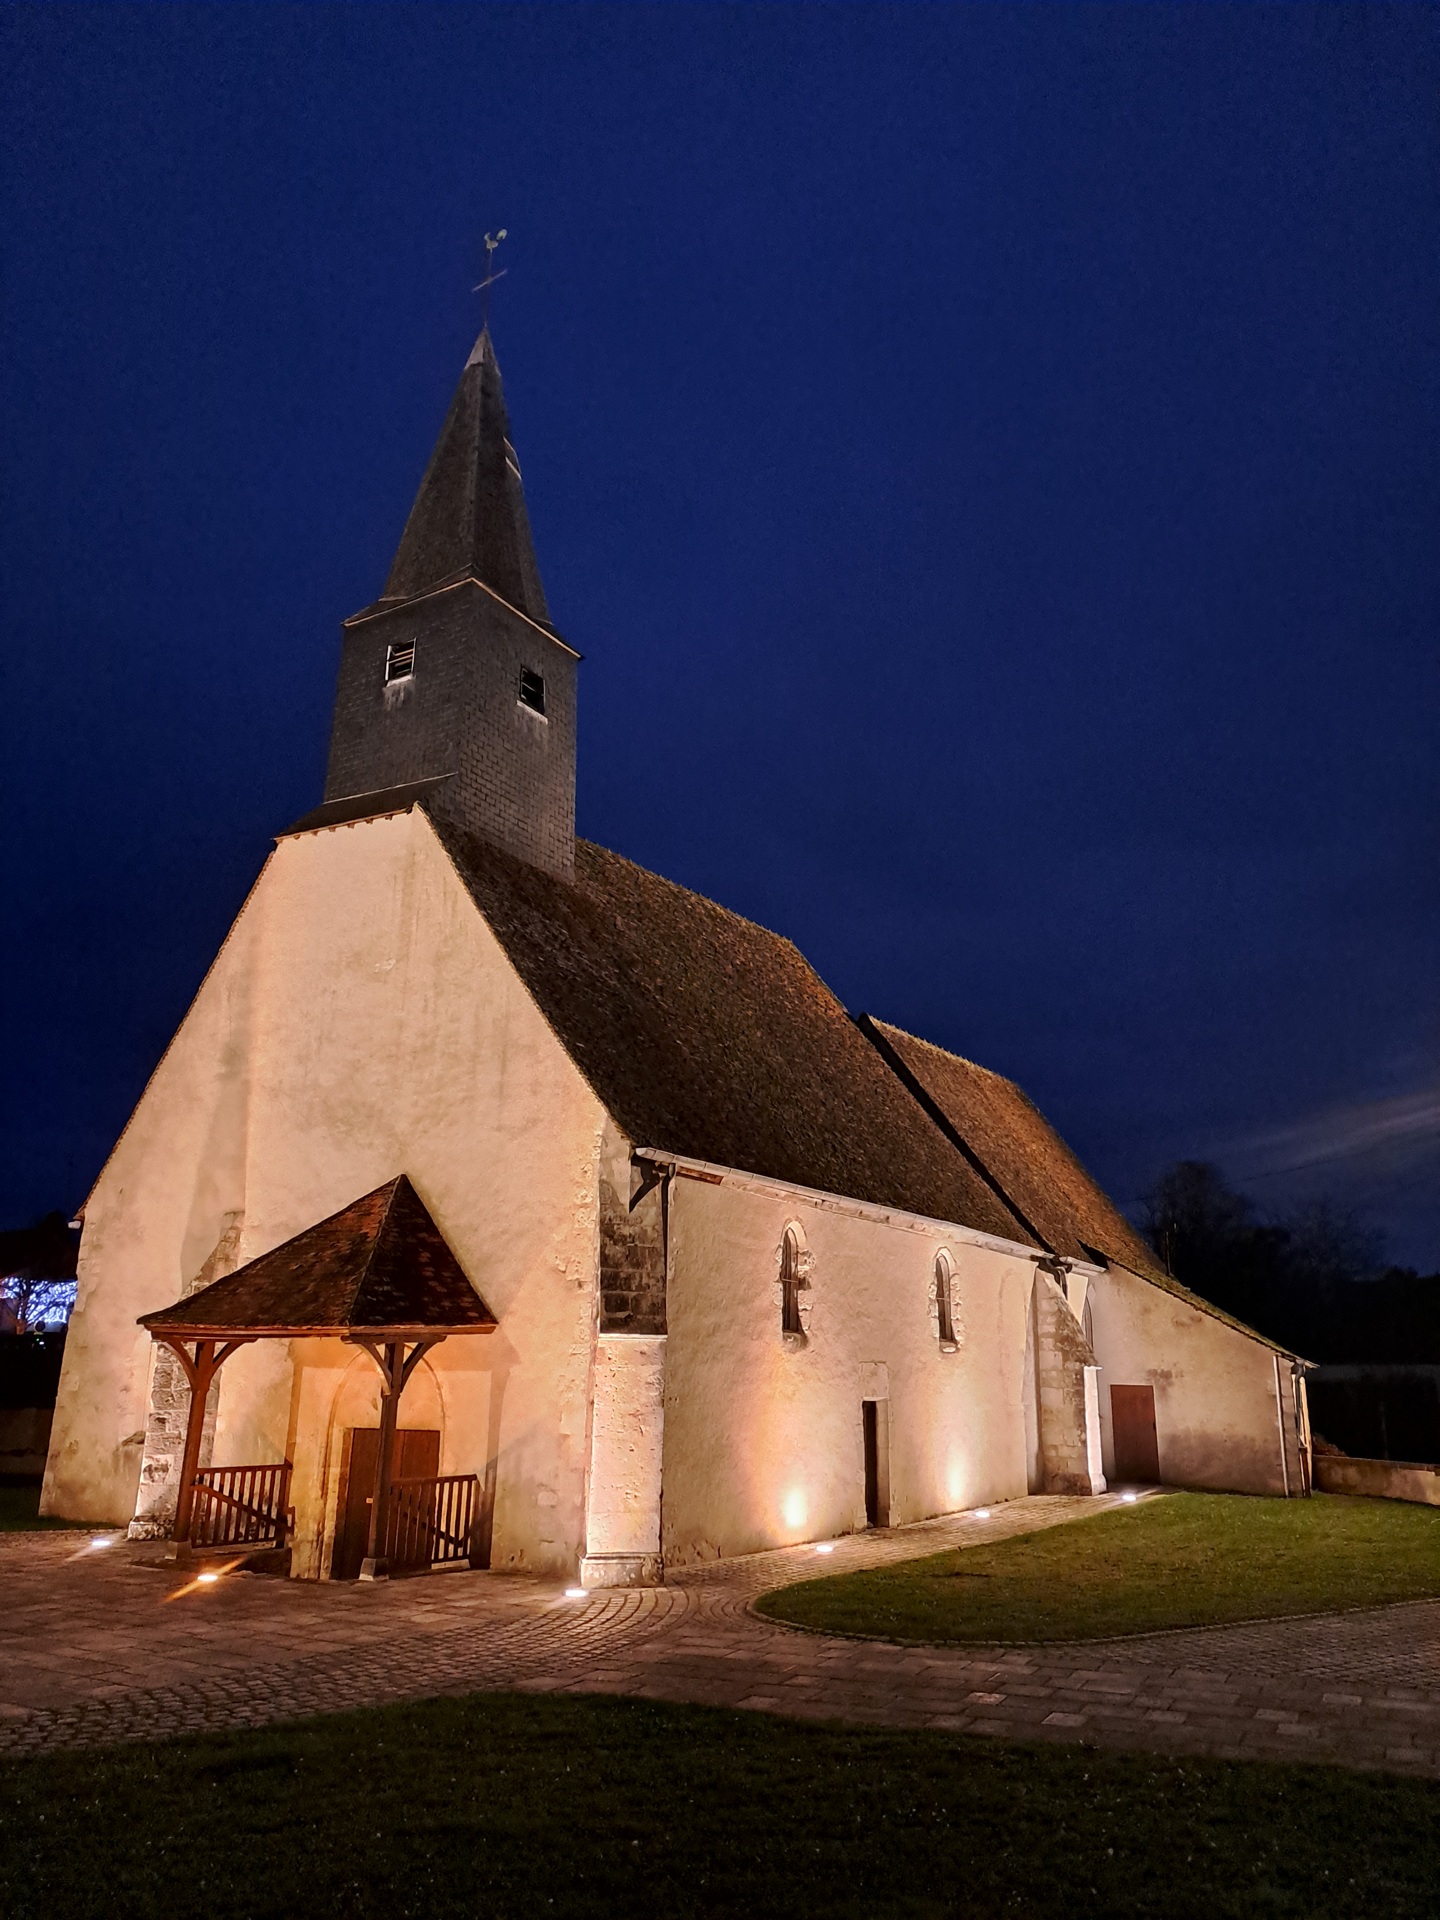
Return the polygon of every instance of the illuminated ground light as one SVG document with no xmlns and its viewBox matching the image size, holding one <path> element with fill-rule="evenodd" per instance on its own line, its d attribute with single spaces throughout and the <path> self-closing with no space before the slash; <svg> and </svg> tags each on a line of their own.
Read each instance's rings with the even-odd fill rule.
<svg viewBox="0 0 1440 1920">
<path fill-rule="evenodd" d="M 200 1572 L 196 1577 L 196 1585 L 207 1585 L 217 1583 L 221 1577 L 216 1571 Z"/>
<path fill-rule="evenodd" d="M 825 1542 L 823 1543 L 817 1543 L 813 1549 L 816 1553 L 829 1555 L 834 1552 L 834 1542 Z"/>
<path fill-rule="evenodd" d="M 564 1591 L 564 1597 L 572 1599 L 588 1598 L 588 1590 L 581 1586 L 567 1587 Z"/>
<path fill-rule="evenodd" d="M 108 1548 L 113 1545 L 117 1536 L 111 1535 L 94 1537 L 89 1543 L 91 1548 L 98 1549 Z"/>
<path fill-rule="evenodd" d="M 785 1525 L 790 1528 L 798 1528 L 804 1525 L 807 1512 L 807 1504 L 803 1491 L 793 1490 L 784 1496 L 782 1504 L 782 1515 Z"/>
<path fill-rule="evenodd" d="M 1139 1497 L 1135 1492 L 1124 1492 L 1121 1496 L 1122 1503 L 1132 1504 L 1137 1502 Z"/>
<path fill-rule="evenodd" d="M 979 1508 L 974 1511 L 974 1517 L 981 1520 L 988 1519 L 991 1515 L 991 1510 L 988 1508 Z"/>
</svg>

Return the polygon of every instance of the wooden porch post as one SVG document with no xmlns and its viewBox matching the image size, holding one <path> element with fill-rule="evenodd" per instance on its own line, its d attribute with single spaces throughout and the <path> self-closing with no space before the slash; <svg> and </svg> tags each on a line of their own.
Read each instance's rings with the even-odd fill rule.
<svg viewBox="0 0 1440 1920">
<path fill-rule="evenodd" d="M 388 1578 L 388 1558 L 383 1551 L 386 1535 L 399 1401 L 408 1380 L 423 1355 L 445 1338 L 445 1334 L 428 1334 L 416 1339 L 407 1357 L 405 1337 L 380 1341 L 352 1333 L 344 1337 L 368 1351 L 380 1370 L 382 1378 L 375 1489 L 372 1498 L 366 1557 L 362 1561 L 359 1577 L 362 1581 Z"/>
<path fill-rule="evenodd" d="M 241 1346 L 249 1343 L 245 1337 L 230 1340 L 221 1348 L 215 1338 L 197 1338 L 193 1357 L 187 1350 L 182 1338 L 156 1334 L 156 1339 L 170 1349 L 180 1362 L 191 1388 L 172 1539 L 182 1543 L 189 1538 L 193 1507 L 194 1485 L 203 1430 L 205 1408 L 211 1385 L 222 1364 Z"/>
<path fill-rule="evenodd" d="M 193 1487 L 203 1431 L 205 1407 L 215 1370 L 215 1341 L 202 1339 L 196 1341 L 193 1361 L 180 1342 L 168 1343 L 179 1357 L 189 1379 L 190 1399 L 182 1458 L 173 1537 L 178 1542 L 188 1541 L 193 1507 Z"/>
<path fill-rule="evenodd" d="M 361 1580 L 383 1578 L 388 1572 L 388 1558 L 382 1553 L 386 1535 L 399 1397 L 404 1383 L 403 1342 L 387 1341 L 381 1350 L 371 1349 L 381 1369 L 382 1381 L 377 1453 L 376 1482 L 372 1501 L 367 1551 L 360 1573 Z"/>
</svg>

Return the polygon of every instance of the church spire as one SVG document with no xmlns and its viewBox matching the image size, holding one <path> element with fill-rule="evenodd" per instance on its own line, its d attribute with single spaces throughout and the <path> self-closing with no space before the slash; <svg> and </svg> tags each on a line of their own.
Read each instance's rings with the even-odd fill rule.
<svg viewBox="0 0 1440 1920">
<path fill-rule="evenodd" d="M 346 621 L 325 792 L 326 807 L 345 802 L 383 812 L 401 794 L 407 807 L 424 787 L 426 810 L 554 874 L 574 872 L 577 653 L 550 625 L 508 426 L 499 371 L 487 328 L 467 362 L 410 515 L 381 599 Z"/>
<path fill-rule="evenodd" d="M 469 578 L 480 582 L 525 616 L 548 627 L 549 617 L 534 551 L 518 463 L 510 437 L 500 372 L 487 326 L 480 335 L 467 362 L 407 522 L 379 606 L 410 602 L 438 587 Z"/>
</svg>

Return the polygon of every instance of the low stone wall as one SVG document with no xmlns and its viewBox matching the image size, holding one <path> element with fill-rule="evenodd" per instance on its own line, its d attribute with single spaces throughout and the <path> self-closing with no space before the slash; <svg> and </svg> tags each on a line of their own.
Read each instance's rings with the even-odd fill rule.
<svg viewBox="0 0 1440 1920">
<path fill-rule="evenodd" d="M 1440 1506 L 1440 1468 L 1428 1465 L 1317 1454 L 1314 1461 L 1313 1484 L 1318 1490 L 1329 1493 L 1395 1499 Z"/>
</svg>

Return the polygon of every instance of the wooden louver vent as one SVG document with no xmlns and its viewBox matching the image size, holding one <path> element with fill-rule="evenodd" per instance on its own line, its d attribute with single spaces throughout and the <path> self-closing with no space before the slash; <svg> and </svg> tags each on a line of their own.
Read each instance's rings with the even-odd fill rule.
<svg viewBox="0 0 1440 1920">
<path fill-rule="evenodd" d="M 545 715 L 545 683 L 542 675 L 528 668 L 521 668 L 518 697 L 519 702 L 541 715 Z"/>
</svg>

